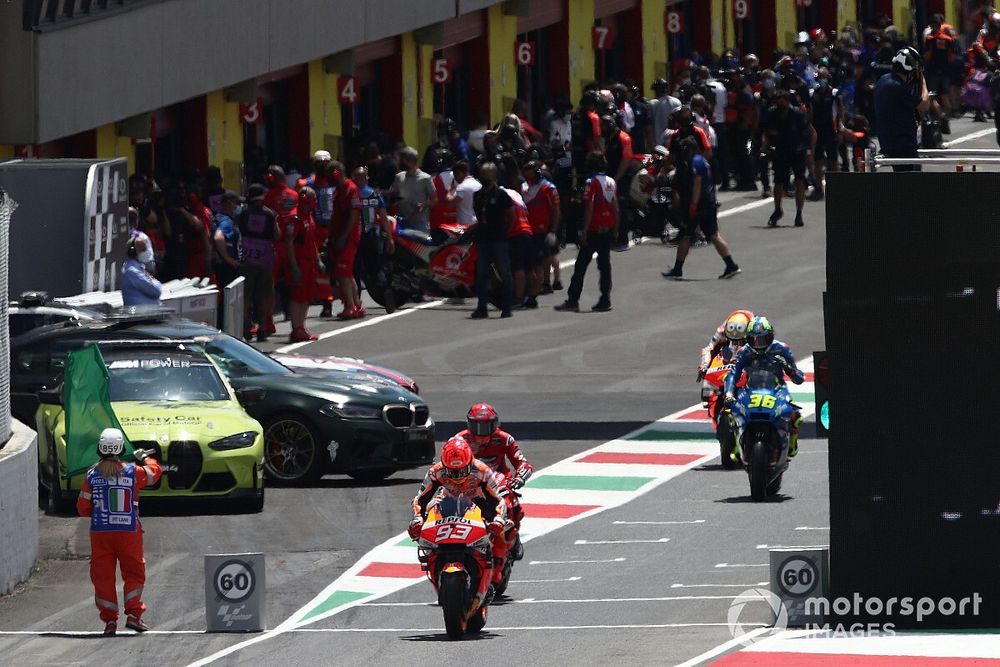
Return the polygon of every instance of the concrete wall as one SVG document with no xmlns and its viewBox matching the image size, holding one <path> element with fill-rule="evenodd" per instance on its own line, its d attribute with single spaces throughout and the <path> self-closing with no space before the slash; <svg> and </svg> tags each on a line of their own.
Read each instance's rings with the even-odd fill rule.
<svg viewBox="0 0 1000 667">
<path fill-rule="evenodd" d="M 500 1 L 457 2 L 453 0 L 367 0 L 360 5 L 354 0 L 165 0 L 99 19 L 40 32 L 21 30 L 21 2 L 0 2 L 0 42 L 5 56 L 0 59 L 0 144 L 40 143 L 111 123 L 289 67 L 300 65 L 379 38 L 402 34 Z"/>
<path fill-rule="evenodd" d="M 0 451 L 0 533 L 3 537 L 0 541 L 0 595 L 10 593 L 16 584 L 27 579 L 30 575 L 38 554 L 38 511 L 37 436 L 35 432 L 16 420 L 12 420 L 13 433 L 11 438 Z"/>
</svg>

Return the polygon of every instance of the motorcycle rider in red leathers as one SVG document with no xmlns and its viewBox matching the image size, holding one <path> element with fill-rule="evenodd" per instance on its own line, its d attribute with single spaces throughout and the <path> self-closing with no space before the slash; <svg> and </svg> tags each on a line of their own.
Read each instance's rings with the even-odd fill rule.
<svg viewBox="0 0 1000 667">
<path fill-rule="evenodd" d="M 467 428 L 455 434 L 469 442 L 476 458 L 486 464 L 496 473 L 503 477 L 497 481 L 507 486 L 512 492 L 524 486 L 534 470 L 520 449 L 515 438 L 510 434 L 500 429 L 500 420 L 497 412 L 492 405 L 485 403 L 476 403 L 467 412 Z M 510 493 L 507 497 L 510 515 L 515 528 L 512 535 L 508 536 L 513 543 L 513 560 L 520 560 L 523 555 L 523 548 L 517 535 L 524 515 L 516 493 Z"/>
<path fill-rule="evenodd" d="M 702 382 L 713 361 L 717 356 L 725 363 L 732 363 L 739 351 L 746 343 L 746 330 L 754 316 L 750 310 L 735 310 L 729 314 L 713 335 L 708 345 L 702 349 L 700 362 L 697 371 L 697 380 Z M 717 429 L 715 404 L 720 400 L 720 391 L 714 391 L 708 399 L 708 411 L 713 423 L 713 428 Z"/>
<path fill-rule="evenodd" d="M 447 494 L 469 496 L 481 508 L 484 517 L 490 522 L 487 526 L 490 533 L 494 558 L 503 561 L 509 548 L 503 534 L 513 526 L 508 517 L 507 488 L 499 485 L 496 475 L 489 466 L 475 458 L 468 442 L 459 436 L 452 436 L 442 448 L 441 460 L 428 470 L 417 494 L 412 501 L 413 518 L 408 528 L 408 535 L 415 540 L 419 537 L 428 506 L 437 496 Z"/>
</svg>

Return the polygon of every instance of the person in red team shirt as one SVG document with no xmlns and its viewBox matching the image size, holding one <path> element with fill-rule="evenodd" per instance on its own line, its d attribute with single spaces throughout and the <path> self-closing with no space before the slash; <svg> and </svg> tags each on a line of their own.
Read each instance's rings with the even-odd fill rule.
<svg viewBox="0 0 1000 667">
<path fill-rule="evenodd" d="M 317 336 L 307 331 L 305 327 L 305 321 L 308 308 L 316 293 L 316 276 L 326 271 L 316 247 L 316 227 L 313 217 L 313 211 L 316 207 L 317 199 L 316 191 L 305 185 L 299 192 L 297 212 L 286 218 L 285 227 L 286 255 L 289 267 L 290 289 L 289 315 L 292 327 L 289 342 L 298 342 L 316 340 Z"/>
<path fill-rule="evenodd" d="M 315 234 L 317 251 L 321 254 L 329 235 L 336 186 L 330 179 L 330 164 L 332 160 L 331 154 L 325 150 L 318 150 L 313 154 L 314 174 L 303 180 L 299 190 L 303 186 L 309 186 L 315 191 L 317 200 L 313 216 L 316 226 Z M 317 288 L 315 298 L 323 302 L 320 317 L 332 317 L 332 307 L 333 297 L 329 280 L 329 276 L 324 271 L 317 275 Z"/>
<path fill-rule="evenodd" d="M 279 165 L 272 165 L 268 167 L 265 181 L 267 190 L 263 202 L 264 207 L 273 211 L 277 219 L 279 234 L 283 227 L 285 218 L 294 212 L 298 199 L 297 193 L 287 185 L 285 170 Z M 272 272 L 275 289 L 286 309 L 288 304 L 287 281 L 288 264 L 286 258 L 287 256 L 282 238 L 279 236 L 275 243 L 275 253 L 276 259 Z M 276 330 L 272 316 L 265 322 L 258 322 L 259 327 L 264 327 L 266 335 L 274 334 Z"/>
<path fill-rule="evenodd" d="M 327 244 L 332 275 L 336 281 L 345 309 L 337 315 L 338 319 L 364 318 L 367 314 L 360 302 L 360 296 L 354 273 L 355 260 L 361 237 L 361 227 L 360 220 L 362 205 L 359 189 L 355 183 L 348 179 L 340 162 L 334 161 L 331 165 L 331 179 L 337 185 L 330 235 Z"/>
<path fill-rule="evenodd" d="M 526 307 L 526 301 L 525 292 L 537 296 L 539 286 L 534 284 L 534 273 L 532 269 L 532 230 L 528 215 L 528 211 L 519 191 L 509 188 L 501 188 L 507 193 L 514 205 L 515 213 L 515 223 L 508 229 L 508 245 L 514 286 L 515 304 L 519 307 Z"/>
<path fill-rule="evenodd" d="M 214 216 L 211 210 L 203 204 L 198 194 L 191 189 L 187 194 L 187 210 L 199 223 L 196 233 L 191 234 L 188 240 L 187 251 L 187 265 L 186 278 L 199 278 L 211 275 L 210 260 L 211 251 L 210 240 L 212 233 Z"/>
<path fill-rule="evenodd" d="M 522 187 L 522 198 L 527 208 L 528 217 L 532 232 L 532 269 L 534 280 L 528 283 L 533 286 L 525 302 L 525 308 L 537 308 L 537 296 L 546 277 L 550 258 L 558 249 L 557 233 L 560 213 L 560 201 L 557 187 L 542 176 L 541 165 L 538 161 L 530 161 L 523 167 L 522 174 L 525 181 Z"/>
<path fill-rule="evenodd" d="M 487 403 L 477 403 L 471 406 L 467 414 L 467 428 L 453 436 L 466 440 L 470 445 L 475 458 L 490 467 L 497 476 L 497 483 L 514 491 L 522 487 L 532 475 L 533 468 L 520 449 L 516 440 L 510 433 L 500 429 L 500 422 L 498 414 L 494 407 Z M 524 514 L 516 494 L 510 492 L 507 496 L 509 515 L 514 525 L 518 531 Z M 523 552 L 519 537 L 512 548 L 514 560 L 519 560 Z"/>
<path fill-rule="evenodd" d="M 610 255 L 611 246 L 617 237 L 619 225 L 619 214 L 616 181 L 606 174 L 607 162 L 603 155 L 595 152 L 587 156 L 587 172 L 595 174 L 586 181 L 584 197 L 585 211 L 579 249 L 566 301 L 554 307 L 559 311 L 579 312 L 579 299 L 582 293 L 584 279 L 588 268 L 596 252 L 599 277 L 600 300 L 591 309 L 596 312 L 606 312 L 612 309 L 610 298 L 612 283 Z"/>
</svg>

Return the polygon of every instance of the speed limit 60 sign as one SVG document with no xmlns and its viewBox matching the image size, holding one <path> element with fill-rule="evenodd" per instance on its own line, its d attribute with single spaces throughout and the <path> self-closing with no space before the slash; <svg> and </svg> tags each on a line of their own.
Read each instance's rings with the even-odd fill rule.
<svg viewBox="0 0 1000 667">
<path fill-rule="evenodd" d="M 787 612 L 787 627 L 801 627 L 807 624 L 824 622 L 822 618 L 817 616 L 824 609 L 822 604 L 807 604 L 808 600 L 823 598 L 829 599 L 829 550 L 825 547 L 807 547 L 770 549 L 770 590 L 781 602 Z"/>
<path fill-rule="evenodd" d="M 208 632 L 238 632 L 257 631 L 265 629 L 265 567 L 263 554 L 205 555 L 206 620 Z"/>
</svg>

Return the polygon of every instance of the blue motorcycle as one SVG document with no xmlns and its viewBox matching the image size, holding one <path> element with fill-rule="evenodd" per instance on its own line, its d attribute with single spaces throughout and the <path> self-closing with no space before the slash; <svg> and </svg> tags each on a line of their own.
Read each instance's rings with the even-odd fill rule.
<svg viewBox="0 0 1000 667">
<path fill-rule="evenodd" d="M 784 383 L 770 370 L 751 370 L 747 375 L 747 383 L 738 396 L 731 412 L 736 426 L 741 459 L 747 470 L 752 500 L 760 502 L 780 491 L 783 475 L 788 467 L 789 431 L 792 416 L 798 408 L 792 403 Z"/>
</svg>

